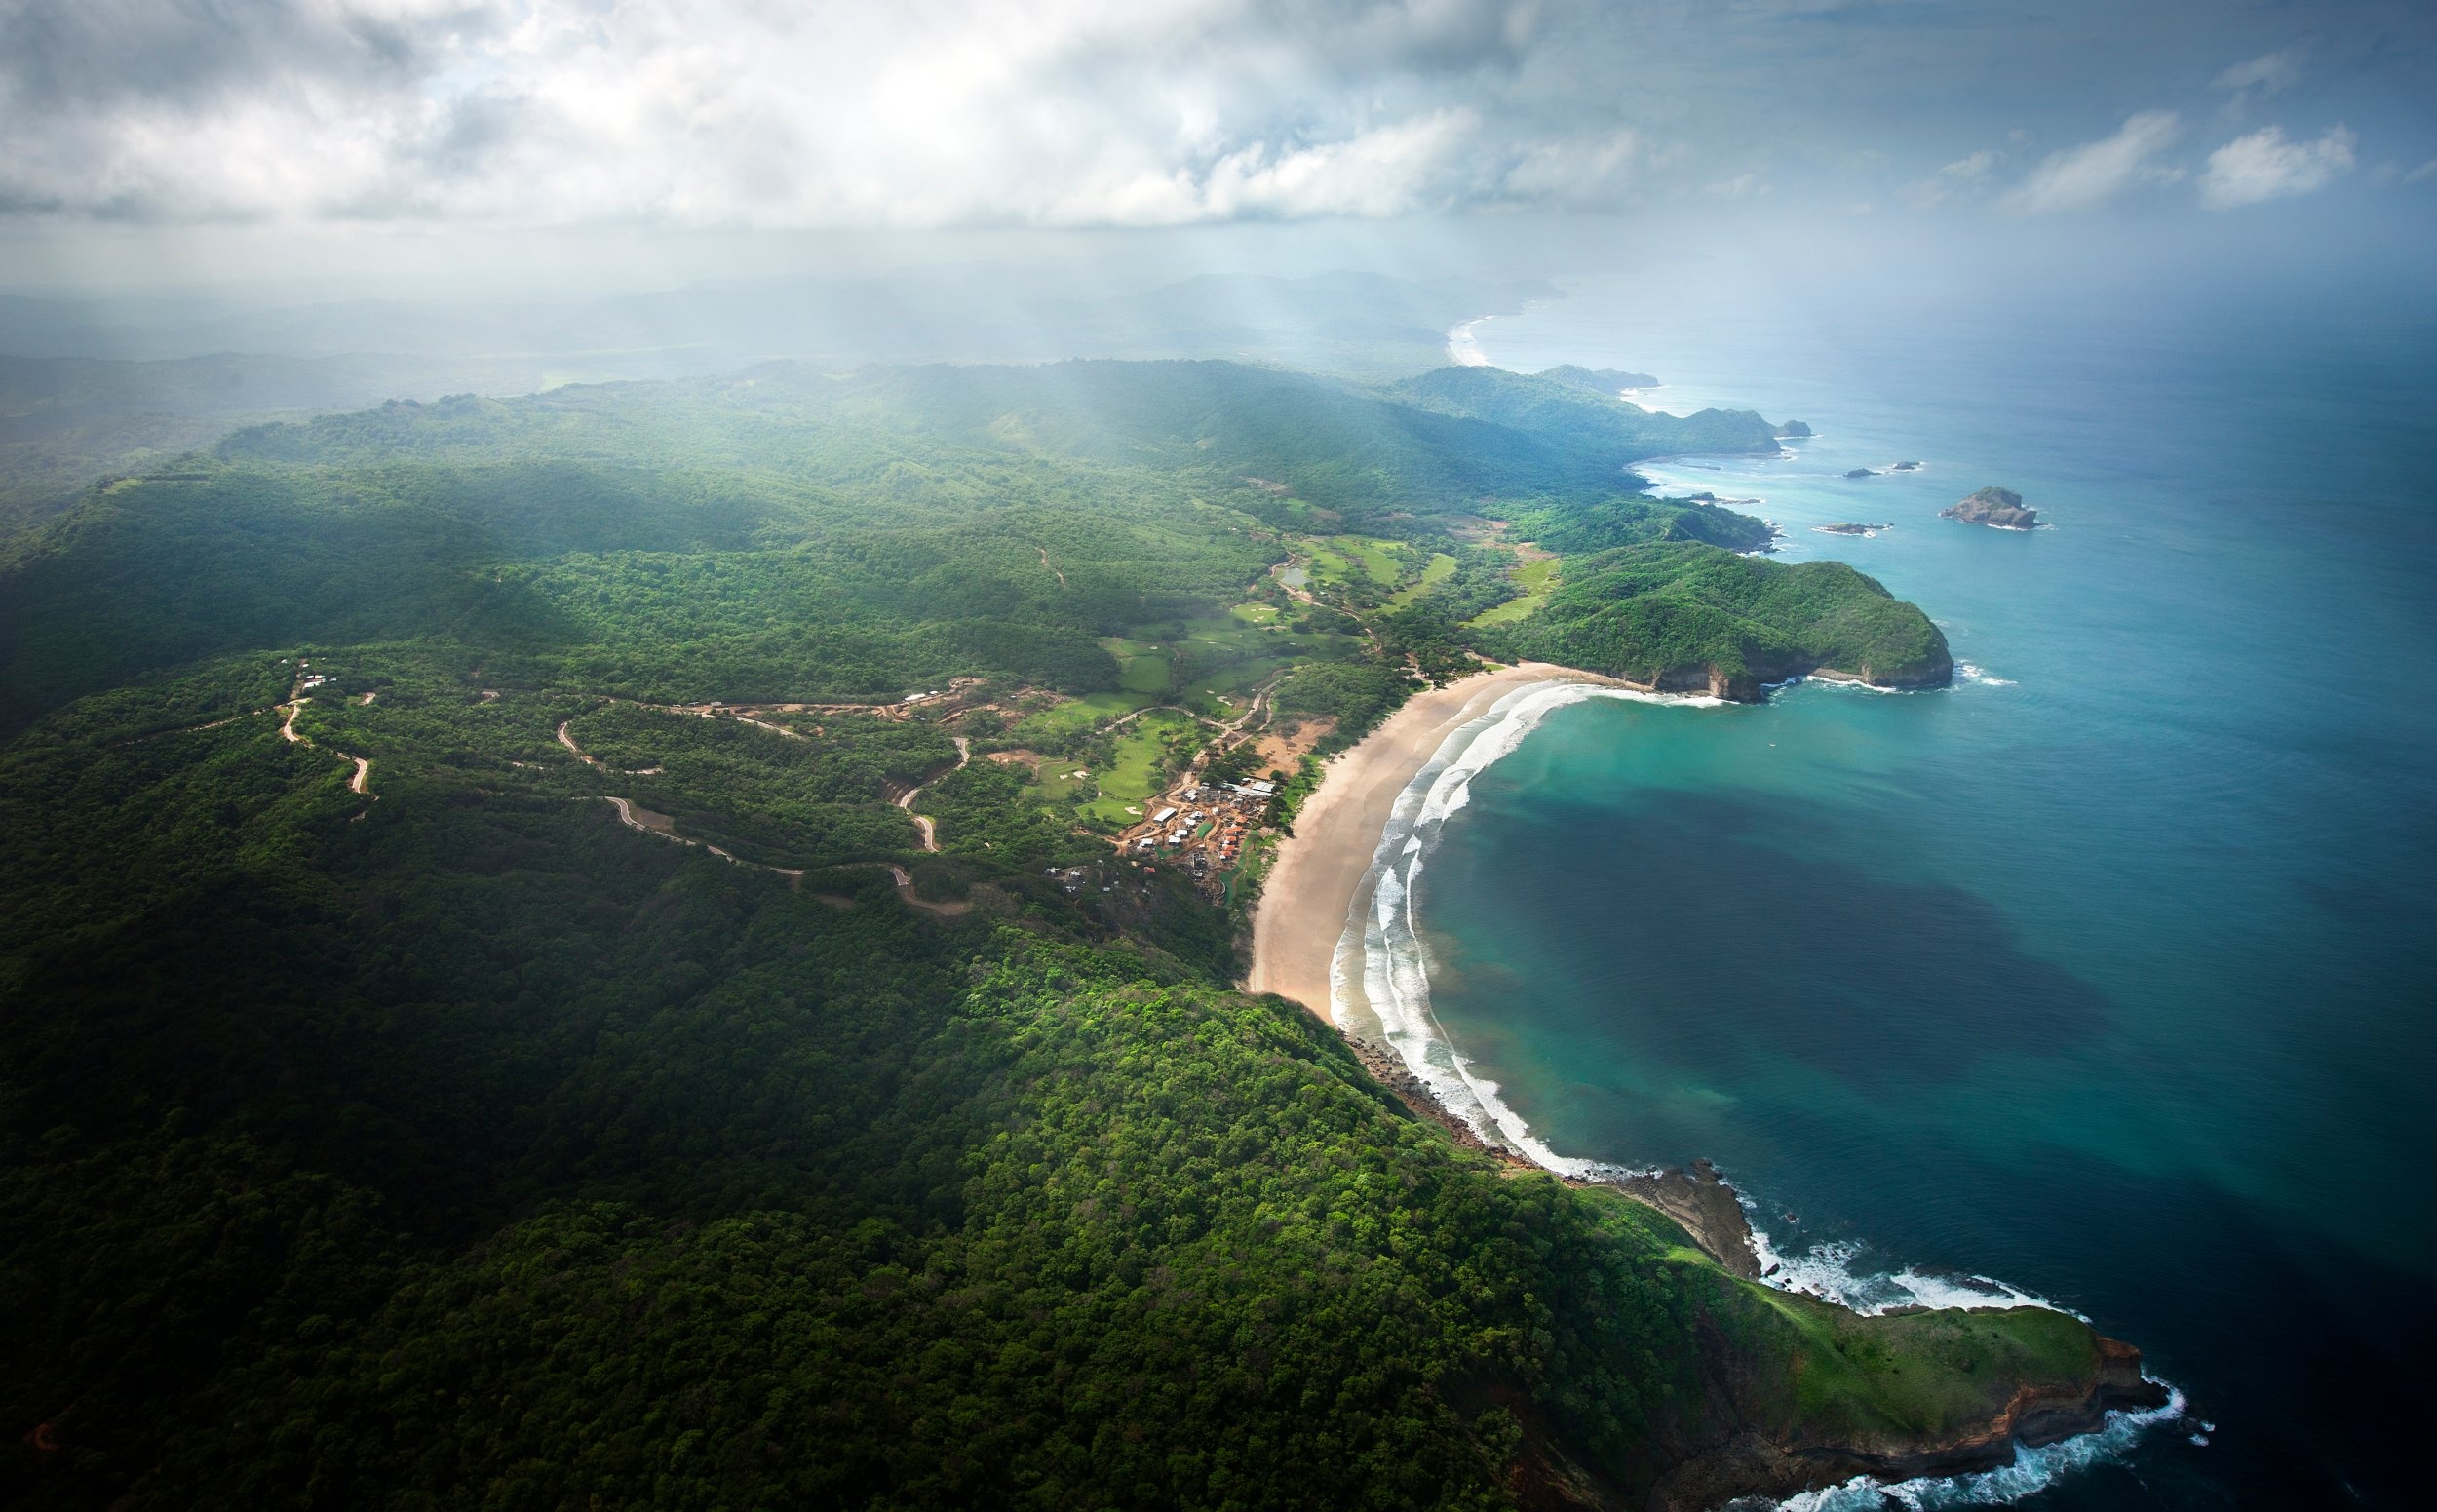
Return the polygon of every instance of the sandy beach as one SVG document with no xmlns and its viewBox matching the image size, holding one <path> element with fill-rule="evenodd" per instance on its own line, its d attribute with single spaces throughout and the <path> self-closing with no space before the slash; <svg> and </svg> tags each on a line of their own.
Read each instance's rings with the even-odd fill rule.
<svg viewBox="0 0 2437 1512">
<path fill-rule="evenodd" d="M 1321 787 L 1308 798 L 1295 822 L 1295 834 L 1283 839 L 1254 918 L 1253 962 L 1245 982 L 1248 991 L 1276 993 L 1299 1002 L 1329 1022 L 1331 963 L 1351 907 L 1399 795 L 1453 731 L 1519 687 L 1553 680 L 1606 682 L 1605 678 L 1556 665 L 1530 662 L 1484 673 L 1415 695 L 1360 744 L 1331 760 Z"/>
</svg>

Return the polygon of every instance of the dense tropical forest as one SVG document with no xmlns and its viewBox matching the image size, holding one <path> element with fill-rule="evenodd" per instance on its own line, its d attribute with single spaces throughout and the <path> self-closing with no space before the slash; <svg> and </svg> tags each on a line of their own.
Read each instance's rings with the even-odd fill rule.
<svg viewBox="0 0 2437 1512">
<path fill-rule="evenodd" d="M 1637 1503 L 1740 1444 L 1895 1448 L 1969 1436 L 2026 1391 L 2082 1391 L 2104 1362 L 2087 1326 L 2040 1309 L 1869 1319 L 1732 1277 L 1657 1210 L 1470 1151 L 1372 1079 L 1348 1045 L 1297 1006 L 1232 990 L 1263 847 L 1219 882 L 1121 860 L 1108 842 L 1177 772 L 1275 773 L 1274 834 L 1321 767 L 1415 689 L 1499 656 L 1539 655 L 1642 680 L 1754 680 L 1819 666 L 1885 681 L 1935 680 L 1946 647 L 1925 617 L 1848 567 L 1754 561 L 1768 527 L 1708 501 L 1648 498 L 1635 458 L 1776 446 L 1755 414 L 1649 415 L 1568 382 L 1465 368 L 1377 386 L 1227 363 L 1073 363 L 1041 368 L 755 368 L 730 377 L 467 397 L 251 428 L 84 494 L 0 559 L 0 1283 L 10 1495 L 42 1506 L 1466 1506 Z"/>
</svg>

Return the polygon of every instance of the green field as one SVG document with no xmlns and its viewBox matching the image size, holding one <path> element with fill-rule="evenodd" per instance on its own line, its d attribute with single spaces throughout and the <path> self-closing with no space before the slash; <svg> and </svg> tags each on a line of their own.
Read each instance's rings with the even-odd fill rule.
<svg viewBox="0 0 2437 1512">
<path fill-rule="evenodd" d="M 1098 642 L 1117 658 L 1120 669 L 1120 685 L 1125 691 L 1157 697 L 1166 693 L 1171 685 L 1171 669 L 1168 649 L 1159 643 L 1119 637 L 1107 637 Z"/>
<path fill-rule="evenodd" d="M 1391 608 L 1403 608 L 1440 584 L 1454 576 L 1459 564 L 1455 557 L 1443 553 L 1435 553 L 1418 579 L 1390 598 L 1388 601 Z"/>
<path fill-rule="evenodd" d="M 1024 796 L 1034 801 L 1064 803 L 1088 799 L 1095 795 L 1090 765 L 1074 758 L 1053 757 L 1041 761 L 1036 769 L 1034 784 L 1024 791 Z"/>
<path fill-rule="evenodd" d="M 1077 809 L 1088 820 L 1119 828 L 1143 817 L 1144 800 L 1161 791 L 1164 759 L 1171 739 L 1191 733 L 1197 724 L 1188 715 L 1156 709 L 1141 716 L 1120 734 L 1112 760 L 1096 774 L 1101 796 Z"/>
<path fill-rule="evenodd" d="M 1048 740 L 1077 733 L 1144 707 L 1154 700 L 1138 693 L 1093 693 L 1025 717 L 1010 729 L 1009 738 L 1022 742 Z"/>
<path fill-rule="evenodd" d="M 1489 626 L 1514 622 L 1534 614 L 1543 606 L 1556 586 L 1559 559 L 1551 557 L 1521 563 L 1514 571 L 1511 579 L 1520 591 L 1520 596 L 1488 611 L 1469 622 L 1475 626 Z"/>
<path fill-rule="evenodd" d="M 1345 585 L 1362 578 L 1381 587 L 1393 587 L 1404 579 L 1406 569 L 1398 555 L 1402 549 L 1397 542 L 1348 535 L 1339 535 L 1302 543 L 1311 560 L 1310 574 L 1313 581 L 1328 585 Z"/>
</svg>

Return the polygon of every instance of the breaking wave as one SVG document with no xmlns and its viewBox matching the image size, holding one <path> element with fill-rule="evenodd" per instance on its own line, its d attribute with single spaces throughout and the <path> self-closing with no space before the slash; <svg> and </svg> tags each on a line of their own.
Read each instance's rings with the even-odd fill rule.
<svg viewBox="0 0 2437 1512">
<path fill-rule="evenodd" d="M 1754 1248 L 1767 1283 L 1781 1290 L 1812 1296 L 1865 1315 L 1877 1315 L 1902 1306 L 1935 1309 L 2041 1307 L 2059 1311 L 2070 1311 L 2037 1295 L 1985 1275 L 1928 1272 L 1908 1265 L 1891 1272 L 1876 1272 L 1854 1265 L 1867 1247 L 1850 1240 L 1823 1242 L 1792 1257 L 1780 1251 L 1758 1220 L 1757 1206 L 1749 1194 L 1738 1191 L 1753 1231 Z"/>
<path fill-rule="evenodd" d="M 2187 1407 L 2183 1393 L 2169 1385 L 2169 1400 L 2163 1407 L 2140 1412 L 2110 1412 L 2100 1429 L 2047 1446 L 2018 1449 L 2014 1463 L 1981 1472 L 1886 1484 L 1865 1475 L 1837 1486 L 1800 1494 L 1779 1503 L 1784 1512 L 1880 1512 L 1890 1505 L 1913 1510 L 2013 1504 L 2041 1492 L 2068 1473 L 2117 1458 L 2151 1428 L 2181 1417 Z"/>
<path fill-rule="evenodd" d="M 1499 1098 L 1497 1083 L 1478 1074 L 1440 1029 L 1430 1007 L 1427 950 L 1419 936 L 1412 899 L 1421 873 L 1448 819 L 1467 805 L 1472 778 L 1515 750 L 1554 709 L 1600 698 L 1701 707 L 1721 707 L 1724 701 L 1702 695 L 1656 694 L 1568 682 L 1548 682 L 1523 687 L 1502 697 L 1485 714 L 1456 728 L 1399 795 L 1332 961 L 1332 1017 L 1344 1028 L 1359 1000 L 1377 1018 L 1385 1041 L 1450 1111 L 1492 1146 L 1506 1147 L 1560 1175 L 1588 1176 L 1614 1169 L 1603 1163 L 1560 1155 L 1533 1135 L 1525 1120 Z"/>
</svg>

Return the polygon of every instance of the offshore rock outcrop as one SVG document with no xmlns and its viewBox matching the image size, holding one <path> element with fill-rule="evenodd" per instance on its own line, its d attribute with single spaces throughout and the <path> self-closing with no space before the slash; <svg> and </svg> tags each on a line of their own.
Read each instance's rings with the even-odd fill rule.
<svg viewBox="0 0 2437 1512">
<path fill-rule="evenodd" d="M 2021 494 L 2012 490 L 1992 485 L 1978 490 L 1941 512 L 1941 517 L 1999 528 L 2025 530 L 2037 528 L 2037 510 L 2024 506 Z"/>
</svg>

